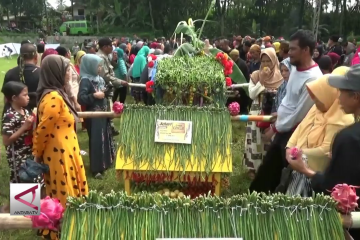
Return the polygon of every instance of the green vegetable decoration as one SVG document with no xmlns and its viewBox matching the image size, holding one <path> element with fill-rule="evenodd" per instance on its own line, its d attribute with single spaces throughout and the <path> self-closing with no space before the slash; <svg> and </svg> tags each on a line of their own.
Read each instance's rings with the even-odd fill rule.
<svg viewBox="0 0 360 240">
<path fill-rule="evenodd" d="M 196 20 L 194 21 L 190 18 L 188 22 L 184 21 L 179 22 L 176 28 L 174 34 L 176 38 L 176 34 L 181 34 L 181 39 L 183 34 L 188 35 L 191 39 L 191 43 L 185 43 L 181 44 L 174 54 L 175 57 L 182 56 L 188 56 L 203 55 L 204 53 L 203 49 L 205 45 L 203 41 L 200 40 L 206 22 L 212 22 L 207 19 L 213 8 L 215 4 L 215 1 L 212 1 L 211 5 L 207 14 L 204 20 Z M 232 68 L 232 72 L 230 75 L 231 79 L 236 83 L 245 83 L 247 82 L 241 71 L 237 65 L 233 64 Z M 223 51 L 216 48 L 209 49 L 210 53 L 209 53 L 211 57 L 215 57 L 218 53 Z M 197 21 L 202 21 L 202 25 L 199 30 L 195 30 L 195 25 L 193 24 Z"/>
<path fill-rule="evenodd" d="M 199 56 L 191 57 L 186 56 L 180 57 L 166 58 L 158 62 L 157 68 L 155 85 L 160 87 L 166 91 L 166 93 L 162 99 L 157 99 L 158 103 L 161 100 L 162 104 L 173 105 L 184 105 L 191 106 L 196 105 L 200 107 L 207 105 L 214 105 L 218 107 L 222 107 L 225 106 L 227 98 L 225 94 L 226 90 L 225 86 L 226 82 L 224 71 L 224 67 L 214 58 L 203 56 Z"/>
<path fill-rule="evenodd" d="M 216 166 L 219 169 L 224 168 L 231 169 L 231 152 L 232 126 L 229 112 L 225 107 L 205 106 L 200 108 L 196 106 L 167 106 L 157 105 L 153 106 L 131 105 L 125 105 L 120 121 L 120 125 L 119 148 L 118 156 L 124 160 L 123 166 L 133 164 L 135 170 L 147 164 L 147 171 L 154 171 L 160 168 L 158 166 L 165 166 L 168 162 L 177 169 L 190 169 L 198 172 L 211 173 Z M 155 142 L 154 139 L 156 127 L 156 119 L 186 121 L 192 121 L 192 144 L 176 144 Z M 222 71 L 220 68 L 219 79 L 219 85 L 223 78 Z M 194 88 L 198 88 L 195 81 L 192 83 Z M 212 89 L 211 84 L 207 88 Z M 166 160 L 164 156 L 169 156 Z"/>
<path fill-rule="evenodd" d="M 123 192 L 112 192 L 105 195 L 92 190 L 86 198 L 75 198 L 69 197 L 62 227 L 61 239 L 103 240 L 108 239 L 135 240 L 133 239 L 152 240 L 159 238 L 242 238 L 246 240 L 254 239 L 269 240 L 345 240 L 340 216 L 336 209 L 336 202 L 328 196 L 318 195 L 309 198 L 291 197 L 279 194 L 271 195 L 265 195 L 254 193 L 250 194 L 236 195 L 230 198 L 225 198 L 213 196 L 203 196 L 193 199 L 186 197 L 179 193 L 177 197 L 173 194 L 151 194 L 143 192 L 129 196 Z"/>
</svg>

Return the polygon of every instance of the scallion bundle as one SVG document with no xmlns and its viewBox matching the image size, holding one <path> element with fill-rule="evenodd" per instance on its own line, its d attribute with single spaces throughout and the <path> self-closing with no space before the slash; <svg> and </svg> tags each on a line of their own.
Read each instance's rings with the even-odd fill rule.
<svg viewBox="0 0 360 240">
<path fill-rule="evenodd" d="M 129 196 L 124 192 L 114 192 L 104 195 L 92 190 L 86 198 L 68 198 L 69 203 L 64 218 L 61 239 L 105 240 L 118 239 L 131 240 L 135 239 L 152 240 L 159 238 L 234 238 L 276 240 L 344 240 L 343 230 L 340 217 L 336 210 L 336 203 L 329 196 L 317 195 L 310 198 L 291 197 L 279 194 L 272 195 L 250 194 L 238 195 L 228 198 L 224 198 L 213 196 L 202 196 L 195 199 L 183 198 L 172 198 L 162 195 L 143 192 Z"/>
<path fill-rule="evenodd" d="M 130 105 L 126 105 L 120 121 L 119 152 L 121 159 L 130 159 L 134 166 L 134 170 L 140 169 L 144 164 L 148 164 L 148 171 L 158 170 L 160 166 L 171 163 L 175 168 L 184 170 L 188 167 L 194 171 L 210 173 L 214 168 L 216 164 L 221 165 L 226 164 L 228 170 L 231 164 L 231 154 L 230 150 L 232 135 L 232 127 L 229 113 L 227 109 L 208 106 L 203 108 L 184 106 L 162 106 L 158 105 L 152 106 Z M 154 142 L 156 125 L 157 119 L 165 120 L 192 121 L 192 144 L 180 144 L 162 143 Z M 164 160 L 164 155 L 169 155 L 170 159 Z M 124 165 L 130 163 L 125 161 Z M 205 166 L 201 169 L 200 170 L 200 166 Z"/>
</svg>

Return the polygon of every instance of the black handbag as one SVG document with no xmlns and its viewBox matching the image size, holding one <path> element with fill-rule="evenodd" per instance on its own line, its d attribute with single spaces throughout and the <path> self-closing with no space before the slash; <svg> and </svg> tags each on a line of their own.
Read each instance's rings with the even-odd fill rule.
<svg viewBox="0 0 360 240">
<path fill-rule="evenodd" d="M 18 175 L 20 182 L 28 183 L 32 183 L 38 176 L 43 174 L 49 172 L 49 166 L 45 164 L 38 163 L 32 159 L 26 159 L 24 163 L 21 164 L 19 168 Z M 14 166 L 16 166 L 14 151 L 14 147 L 12 144 L 12 158 Z"/>
<path fill-rule="evenodd" d="M 49 172 L 49 166 L 45 164 L 38 163 L 31 159 L 27 159 L 23 164 L 21 164 L 19 171 L 19 177 L 21 182 L 33 182 L 38 176 L 43 174 Z"/>
</svg>

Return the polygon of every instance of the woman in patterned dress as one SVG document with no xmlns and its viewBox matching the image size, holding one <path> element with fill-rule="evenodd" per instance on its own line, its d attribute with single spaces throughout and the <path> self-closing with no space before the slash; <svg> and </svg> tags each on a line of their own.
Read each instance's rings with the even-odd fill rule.
<svg viewBox="0 0 360 240">
<path fill-rule="evenodd" d="M 19 183 L 20 179 L 18 173 L 20 166 L 28 159 L 33 159 L 32 152 L 32 127 L 34 118 L 25 108 L 29 102 L 28 89 L 24 83 L 11 81 L 4 85 L 2 91 L 6 99 L 5 109 L 2 121 L 2 132 L 3 144 L 5 145 L 7 158 L 10 170 L 10 183 Z"/>
<path fill-rule="evenodd" d="M 273 101 L 277 88 L 282 84 L 283 80 L 279 68 L 279 63 L 274 48 L 267 48 L 262 51 L 260 56 L 261 62 L 260 70 L 253 72 L 249 83 L 249 96 L 253 101 L 249 114 L 254 115 L 270 115 Z M 248 168 L 251 179 L 260 165 L 266 152 L 266 147 L 269 145 L 262 141 L 261 135 L 262 133 L 256 122 L 248 122 L 246 129 L 244 160 L 244 164 Z"/>
<path fill-rule="evenodd" d="M 38 96 L 38 118 L 37 125 L 33 139 L 33 154 L 38 162 L 43 162 L 49 166 L 50 172 L 44 175 L 46 187 L 46 195 L 59 200 L 64 208 L 66 207 L 67 196 L 80 197 L 88 194 L 88 186 L 85 174 L 85 170 L 82 159 L 75 129 L 77 114 L 68 97 L 64 90 L 65 86 L 71 78 L 70 60 L 58 55 L 50 55 L 43 59 L 39 84 L 37 92 Z M 58 232 L 45 229 L 37 232 L 46 239 L 59 239 L 60 237 Z"/>
</svg>

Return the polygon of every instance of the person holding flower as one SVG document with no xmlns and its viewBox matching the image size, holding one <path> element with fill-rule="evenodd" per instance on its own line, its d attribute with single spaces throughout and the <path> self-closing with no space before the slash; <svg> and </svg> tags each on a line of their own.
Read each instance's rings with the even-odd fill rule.
<svg viewBox="0 0 360 240">
<path fill-rule="evenodd" d="M 329 162 L 328 153 L 330 150 L 330 146 L 335 136 L 340 130 L 354 122 L 354 116 L 346 113 L 342 110 L 338 100 L 340 93 L 336 88 L 331 87 L 328 83 L 329 75 L 324 75 L 317 80 L 307 84 L 307 89 L 311 98 L 312 98 L 315 103 L 306 116 L 298 126 L 287 143 L 286 157 L 289 162 L 290 158 L 290 149 L 294 147 L 299 148 L 304 155 L 304 159 L 307 163 L 308 167 L 313 170 L 322 172 L 327 166 Z M 286 193 L 290 195 L 299 195 L 306 197 L 310 196 L 312 191 L 310 182 L 303 174 L 293 171 L 290 178 L 290 183 L 287 189 Z M 348 67 L 340 67 L 335 69 L 332 75 L 343 75 L 348 71 Z"/>
<path fill-rule="evenodd" d="M 360 113 L 360 65 L 354 65 L 343 75 L 337 75 L 331 74 L 328 78 L 329 85 L 339 90 L 338 101 L 343 111 L 347 114 L 352 114 L 355 118 L 355 123 L 347 126 L 338 132 L 332 141 L 331 148 L 331 158 L 327 165 L 322 171 L 319 169 L 313 169 L 302 161 L 300 157 L 294 160 L 287 158 L 288 163 L 294 171 L 304 174 L 307 178 L 311 179 L 311 185 L 313 190 L 317 193 L 331 194 L 331 190 L 338 184 L 346 184 L 354 186 L 360 186 L 360 177 L 359 179 L 360 165 L 359 159 L 360 151 L 360 123 L 359 119 Z M 360 229 L 350 229 L 349 232 L 353 239 L 360 239 Z M 356 195 L 360 196 L 360 188 L 355 188 Z M 347 227 L 351 228 L 351 224 Z M 360 203 L 358 199 L 357 203 Z"/>
<path fill-rule="evenodd" d="M 261 62 L 260 70 L 253 72 L 253 73 L 249 82 L 249 96 L 253 101 L 250 111 L 250 115 L 270 115 L 274 97 L 277 89 L 284 81 L 279 69 L 279 63 L 274 49 L 272 47 L 267 49 L 263 50 L 260 56 Z M 260 165 L 265 154 L 267 145 L 262 139 L 261 134 L 268 126 L 261 126 L 254 122 L 248 122 L 246 129 L 244 160 L 244 165 L 248 168 L 250 177 L 253 178 L 256 171 Z"/>
</svg>

